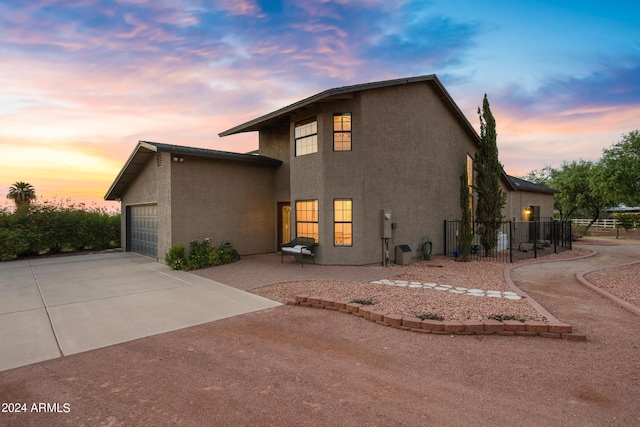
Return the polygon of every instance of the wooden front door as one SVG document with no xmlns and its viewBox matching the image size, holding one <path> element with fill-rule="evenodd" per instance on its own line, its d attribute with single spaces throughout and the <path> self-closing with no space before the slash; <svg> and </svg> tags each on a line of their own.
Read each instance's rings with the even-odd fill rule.
<svg viewBox="0 0 640 427">
<path fill-rule="evenodd" d="M 283 243 L 288 243 L 291 239 L 291 209 L 290 202 L 278 202 L 277 207 L 278 212 L 277 215 L 277 231 L 278 251 L 280 251 Z"/>
</svg>

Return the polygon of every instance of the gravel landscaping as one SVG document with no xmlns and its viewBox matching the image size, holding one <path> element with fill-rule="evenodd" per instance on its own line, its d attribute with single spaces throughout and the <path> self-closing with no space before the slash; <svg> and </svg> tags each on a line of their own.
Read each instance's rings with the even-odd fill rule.
<svg viewBox="0 0 640 427">
<path fill-rule="evenodd" d="M 635 264 L 596 271 L 595 271 L 584 276 L 589 282 L 600 288 L 605 290 L 634 305 L 640 306 L 640 263 Z"/>
<path fill-rule="evenodd" d="M 70 404 L 70 412 L 10 412 L 0 414 L 1 426 L 132 425 L 316 426 L 321 425 L 362 426 L 439 426 L 462 425 L 485 426 L 640 426 L 640 407 L 637 402 L 640 383 L 640 318 L 588 289 L 574 277 L 577 272 L 639 260 L 638 241 L 629 245 L 605 240 L 588 243 L 597 255 L 569 262 L 519 263 L 510 276 L 516 284 L 559 319 L 587 337 L 586 341 L 490 335 L 453 336 L 407 332 L 328 310 L 283 306 L 225 319 L 0 372 L 0 393 L 6 402 Z M 424 267 L 420 281 L 456 284 L 441 259 L 434 258 L 432 267 Z M 489 275 L 490 263 L 452 264 L 472 282 L 477 272 Z M 291 288 L 291 293 L 316 291 L 313 282 L 298 290 L 289 283 L 262 287 L 257 293 Z M 598 272 L 613 282 L 629 277 L 623 266 Z M 388 267 L 407 278 L 420 263 L 406 267 Z M 575 251 L 545 258 L 541 261 L 585 254 L 590 251 Z M 500 264 L 492 274 L 498 278 L 510 264 Z M 287 272 L 313 271 L 292 263 Z M 410 289 L 388 286 L 389 291 L 410 293 Z M 237 269 L 241 262 L 215 269 Z M 460 302 L 472 297 L 450 294 Z M 423 289 L 425 294 L 436 295 L 437 290 Z M 272 260 L 266 259 L 265 268 L 272 268 Z M 341 288 L 359 285 L 340 283 Z"/>
<path fill-rule="evenodd" d="M 426 287 L 420 288 L 393 286 L 386 284 L 339 282 L 335 281 L 305 281 L 285 282 L 254 289 L 251 292 L 283 303 L 297 295 L 304 294 L 340 300 L 371 300 L 375 308 L 404 316 L 430 315 L 437 316 L 445 320 L 484 320 L 498 316 L 503 319 L 534 320 L 545 321 L 544 317 L 530 306 L 525 300 L 514 300 L 488 297 L 488 291 L 506 292 L 511 291 L 504 278 L 504 270 L 512 265 L 493 261 L 471 261 L 466 263 L 458 262 L 449 257 L 440 256 L 428 261 L 415 261 L 407 266 L 398 266 L 378 267 L 392 270 L 398 274 L 392 280 L 401 280 L 411 283 L 427 283 L 450 286 L 452 290 L 456 288 L 478 289 L 486 292 L 485 296 L 475 296 L 467 294 L 458 294 Z M 547 261 L 572 258 L 591 253 L 583 248 L 546 256 L 542 260 Z M 533 261 L 526 261 L 518 264 L 525 264 Z"/>
</svg>

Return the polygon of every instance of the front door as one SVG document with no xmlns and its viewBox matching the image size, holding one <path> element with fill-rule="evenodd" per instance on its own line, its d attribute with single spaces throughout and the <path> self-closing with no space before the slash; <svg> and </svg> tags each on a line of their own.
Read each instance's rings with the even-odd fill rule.
<svg viewBox="0 0 640 427">
<path fill-rule="evenodd" d="M 277 236 L 278 246 L 277 250 L 280 251 L 283 243 L 288 243 L 291 239 L 291 209 L 290 202 L 278 202 L 277 207 L 278 212 L 277 217 Z"/>
<path fill-rule="evenodd" d="M 536 242 L 538 240 L 540 232 L 539 231 L 540 223 L 539 225 L 540 217 L 540 206 L 530 206 L 529 209 L 530 212 L 528 217 L 528 221 L 530 221 L 529 229 L 530 243 Z"/>
</svg>

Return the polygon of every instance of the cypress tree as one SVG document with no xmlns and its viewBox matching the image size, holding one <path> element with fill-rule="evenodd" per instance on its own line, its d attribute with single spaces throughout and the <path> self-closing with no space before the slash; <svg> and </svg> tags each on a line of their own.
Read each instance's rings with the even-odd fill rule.
<svg viewBox="0 0 640 427">
<path fill-rule="evenodd" d="M 468 174 L 466 165 L 464 165 L 462 173 L 460 177 L 460 199 L 461 215 L 459 231 L 459 245 L 460 260 L 464 262 L 468 261 L 471 250 L 473 235 L 471 224 L 472 219 L 471 214 Z"/>
<path fill-rule="evenodd" d="M 500 177 L 503 169 L 498 158 L 497 137 L 495 120 L 490 109 L 488 98 L 485 93 L 483 101 L 482 110 L 478 109 L 480 121 L 480 145 L 474 159 L 475 181 L 475 187 L 478 197 L 476 212 L 476 219 L 482 247 L 485 256 L 489 256 L 497 244 L 498 233 L 502 219 L 502 209 L 507 199 L 500 186 Z"/>
</svg>

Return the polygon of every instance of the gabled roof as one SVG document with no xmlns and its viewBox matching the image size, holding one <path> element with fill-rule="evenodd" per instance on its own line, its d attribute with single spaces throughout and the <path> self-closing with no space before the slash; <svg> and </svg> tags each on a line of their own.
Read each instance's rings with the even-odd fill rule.
<svg viewBox="0 0 640 427">
<path fill-rule="evenodd" d="M 291 114 L 311 104 L 319 102 L 328 102 L 343 98 L 353 93 L 367 90 L 420 82 L 429 82 L 436 90 L 442 99 L 467 132 L 474 138 L 479 140 L 478 134 L 451 97 L 435 74 L 427 75 L 368 83 L 347 86 L 326 90 L 317 94 L 270 113 L 244 123 L 227 130 L 219 133 L 220 137 L 246 132 L 257 131 L 279 122 L 288 121 Z"/>
<path fill-rule="evenodd" d="M 550 188 L 544 185 L 538 184 L 518 178 L 513 176 L 507 175 L 508 178 L 512 185 L 515 190 L 536 192 L 545 193 L 549 193 L 553 194 L 556 193 L 560 193 L 560 191 Z"/>
<path fill-rule="evenodd" d="M 255 163 L 278 166 L 282 163 L 281 161 L 263 156 L 251 154 L 245 154 L 199 148 L 143 141 L 139 141 L 136 147 L 111 186 L 105 196 L 105 200 L 115 200 L 120 199 L 128 187 L 138 174 L 152 157 L 161 152 L 166 152 L 177 155 L 185 155 L 234 161 Z"/>
</svg>

